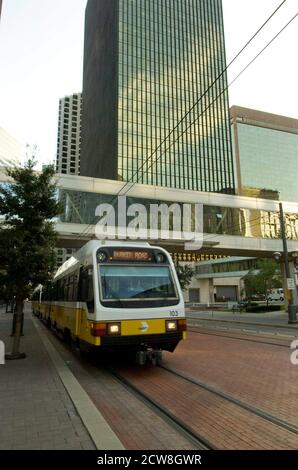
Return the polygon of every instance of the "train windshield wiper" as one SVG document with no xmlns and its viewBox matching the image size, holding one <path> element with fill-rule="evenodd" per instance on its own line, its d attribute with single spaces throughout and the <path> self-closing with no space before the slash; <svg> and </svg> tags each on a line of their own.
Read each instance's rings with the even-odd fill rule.
<svg viewBox="0 0 298 470">
<path fill-rule="evenodd" d="M 117 300 L 122 308 L 123 306 L 123 302 L 113 289 L 107 284 L 106 277 L 104 274 L 102 277 L 103 288 L 104 287 L 105 296 L 107 296 L 107 293 L 111 293 L 113 297 L 112 299 L 108 299 L 111 300 Z"/>
</svg>

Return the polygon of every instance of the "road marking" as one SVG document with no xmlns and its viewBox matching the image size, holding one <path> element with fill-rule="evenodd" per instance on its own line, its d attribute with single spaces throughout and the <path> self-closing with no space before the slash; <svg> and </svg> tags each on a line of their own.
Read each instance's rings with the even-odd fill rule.
<svg viewBox="0 0 298 470">
<path fill-rule="evenodd" d="M 277 333 L 277 336 L 289 338 L 295 338 L 297 337 L 289 334 L 283 334 Z"/>
<path fill-rule="evenodd" d="M 192 322 L 190 319 L 188 325 L 191 327 L 198 327 L 203 329 L 219 331 L 225 332 L 248 333 L 253 335 L 257 335 L 276 336 L 292 339 L 298 338 L 298 335 L 294 335 L 290 333 L 283 334 L 273 330 L 267 331 L 261 330 L 257 330 L 253 328 L 247 329 L 235 326 L 233 327 L 229 327 L 222 325 L 216 325 L 208 326 L 204 323 Z M 270 325 L 267 326 L 270 328 Z"/>
</svg>

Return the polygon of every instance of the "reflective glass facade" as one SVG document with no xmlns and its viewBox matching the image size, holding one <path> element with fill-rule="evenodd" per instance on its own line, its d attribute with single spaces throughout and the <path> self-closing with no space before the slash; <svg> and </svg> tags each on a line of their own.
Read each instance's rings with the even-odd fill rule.
<svg viewBox="0 0 298 470">
<path fill-rule="evenodd" d="M 232 126 L 233 152 L 235 160 L 235 169 L 237 184 L 237 192 L 241 195 L 279 200 L 283 201 L 298 202 L 298 187 L 297 183 L 298 169 L 298 119 L 232 105 L 230 112 Z"/>
<path fill-rule="evenodd" d="M 297 134 L 243 124 L 237 122 L 238 132 L 241 178 L 242 186 L 272 189 L 278 191 L 280 200 L 298 202 L 298 186 L 297 182 L 298 174 L 298 128 Z"/>
<path fill-rule="evenodd" d="M 221 0 L 124 0 L 112 1 L 89 0 L 86 13 L 86 24 L 84 78 L 83 140 L 81 175 L 111 179 L 111 170 L 115 179 L 169 187 L 216 192 L 234 193 L 234 177 L 229 120 L 228 93 L 224 90 L 228 81 L 225 72 L 214 86 L 210 86 L 226 67 L 222 8 Z M 96 133 L 103 136 L 96 147 L 91 145 Z M 110 61 L 106 60 L 104 46 L 111 50 Z M 101 114 L 101 109 L 106 109 L 98 120 L 94 113 Z M 108 99 L 111 104 L 111 111 L 108 115 Z M 97 74 L 98 89 L 93 77 Z M 117 41 L 117 51 L 111 44 Z M 104 38 L 110 33 L 110 42 Z M 198 106 L 193 106 L 201 96 Z M 179 122 L 189 112 L 188 117 Z M 102 154 L 100 147 L 106 150 Z M 115 82 L 114 73 L 118 76 Z"/>
<path fill-rule="evenodd" d="M 280 226 L 279 213 L 253 209 L 220 207 L 204 205 L 203 212 L 203 230 L 205 234 L 233 235 L 238 236 L 268 239 L 280 239 Z M 87 224 L 94 225 L 99 221 L 99 217 L 95 216 L 96 208 L 99 204 L 114 204 L 116 217 L 114 225 L 118 226 L 118 218 L 117 199 L 114 195 L 75 191 L 67 189 L 59 189 L 59 199 L 63 207 L 63 211 L 58 220 L 64 223 Z M 298 213 L 285 214 L 286 224 L 286 234 L 288 240 L 298 240 Z M 127 197 L 127 207 L 132 204 L 143 204 L 146 208 L 148 215 L 148 227 L 150 227 L 150 204 L 165 204 L 169 206 L 175 202 L 163 201 L 158 199 L 144 199 L 133 197 Z M 135 216 L 126 216 L 127 223 L 131 222 Z M 178 200 L 176 204 L 181 204 Z"/>
<path fill-rule="evenodd" d="M 242 260 L 240 259 L 235 260 L 231 259 L 228 259 L 222 262 L 210 263 L 206 263 L 197 265 L 195 269 L 197 275 L 217 274 L 224 273 L 238 273 L 250 271 L 252 269 L 257 269 L 258 264 L 258 260 L 254 258 L 243 258 Z"/>
</svg>

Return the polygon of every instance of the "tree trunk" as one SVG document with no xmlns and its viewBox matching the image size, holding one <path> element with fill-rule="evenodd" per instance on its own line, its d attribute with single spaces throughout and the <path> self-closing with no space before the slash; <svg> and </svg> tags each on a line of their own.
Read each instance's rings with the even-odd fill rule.
<svg viewBox="0 0 298 470">
<path fill-rule="evenodd" d="M 20 350 L 20 342 L 22 330 L 23 314 L 23 300 L 21 299 L 17 299 L 16 302 L 15 332 L 13 338 L 13 343 L 12 350 L 11 354 L 6 354 L 6 359 L 19 359 L 27 357 L 24 353 L 20 353 L 19 348 Z"/>
</svg>

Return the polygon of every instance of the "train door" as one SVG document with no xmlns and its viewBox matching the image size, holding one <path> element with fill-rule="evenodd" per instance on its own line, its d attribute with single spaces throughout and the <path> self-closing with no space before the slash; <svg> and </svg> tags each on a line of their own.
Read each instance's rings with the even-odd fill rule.
<svg viewBox="0 0 298 470">
<path fill-rule="evenodd" d="M 92 265 L 80 268 L 79 279 L 78 295 L 78 299 L 80 303 L 78 323 L 78 335 L 83 338 L 90 335 L 89 334 L 88 313 L 94 313 L 95 305 L 94 299 L 93 276 L 93 266 Z"/>
</svg>

